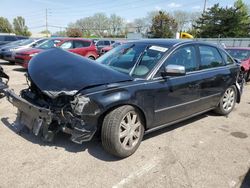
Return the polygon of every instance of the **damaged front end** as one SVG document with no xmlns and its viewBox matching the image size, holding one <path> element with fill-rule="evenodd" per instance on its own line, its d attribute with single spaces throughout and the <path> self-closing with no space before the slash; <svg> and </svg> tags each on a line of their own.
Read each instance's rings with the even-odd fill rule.
<svg viewBox="0 0 250 188">
<path fill-rule="evenodd" d="M 2 67 L 0 67 L 0 98 L 4 97 L 5 95 L 5 89 L 6 89 L 8 88 L 8 84 L 7 86 L 9 80 L 9 76 L 4 72 Z"/>
<path fill-rule="evenodd" d="M 8 101 L 18 108 L 19 113 L 18 118 L 21 124 L 25 125 L 36 135 L 40 135 L 47 141 L 52 141 L 55 135 L 60 131 L 70 134 L 72 142 L 80 143 L 91 140 L 97 129 L 98 117 L 100 116 L 102 105 L 90 98 L 85 96 L 83 91 L 110 83 L 122 82 L 131 79 L 131 77 L 113 70 L 90 60 L 63 50 L 57 48 L 45 51 L 33 57 L 29 63 L 28 70 L 27 79 L 29 87 L 21 91 L 19 96 L 10 90 L 5 91 Z"/>
<path fill-rule="evenodd" d="M 6 96 L 8 101 L 18 108 L 18 115 L 17 120 L 23 125 L 29 128 L 36 136 L 40 135 L 46 141 L 51 142 L 59 131 L 62 131 L 66 133 L 71 135 L 71 140 L 76 143 L 80 143 L 91 140 L 96 131 L 97 126 L 92 124 L 89 120 L 94 115 L 98 114 L 99 110 L 98 106 L 88 98 L 81 95 L 71 96 L 63 95 L 53 99 L 49 97 L 44 94 L 35 86 L 32 83 L 29 88 L 21 91 L 20 96 L 16 95 L 12 90 L 6 90 Z"/>
</svg>

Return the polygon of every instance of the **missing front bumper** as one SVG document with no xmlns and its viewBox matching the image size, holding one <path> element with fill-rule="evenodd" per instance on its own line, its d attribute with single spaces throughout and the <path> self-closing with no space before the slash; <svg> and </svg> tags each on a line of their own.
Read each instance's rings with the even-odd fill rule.
<svg viewBox="0 0 250 188">
<path fill-rule="evenodd" d="M 58 120 L 62 123 L 63 118 L 58 115 L 54 113 L 49 109 L 41 107 L 31 104 L 31 103 L 15 94 L 12 90 L 6 89 L 5 94 L 9 102 L 18 108 L 18 121 L 23 125 L 29 128 L 36 136 L 41 135 L 45 141 L 51 142 L 53 139 L 55 134 L 60 130 L 71 135 L 71 140 L 76 143 L 80 144 L 86 141 L 91 140 L 96 131 L 96 126 L 85 125 L 83 121 L 76 118 L 72 122 L 71 129 L 67 128 L 65 124 L 60 124 L 59 126 Z M 51 128 L 55 127 L 55 126 L 59 127 L 56 130 Z M 54 125 L 57 121 L 58 125 Z"/>
</svg>

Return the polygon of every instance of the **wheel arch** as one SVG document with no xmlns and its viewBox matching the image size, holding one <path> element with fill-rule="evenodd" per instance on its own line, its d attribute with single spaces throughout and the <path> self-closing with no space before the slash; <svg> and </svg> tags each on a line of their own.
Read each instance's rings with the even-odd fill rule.
<svg viewBox="0 0 250 188">
<path fill-rule="evenodd" d="M 93 58 L 95 60 L 96 59 L 94 55 L 90 55 L 86 58 Z"/>
<path fill-rule="evenodd" d="M 143 110 L 142 108 L 135 104 L 129 103 L 120 103 L 122 104 L 117 104 L 108 108 L 99 116 L 98 121 L 98 126 L 99 124 L 98 129 L 100 129 L 101 131 L 103 121 L 106 115 L 115 109 L 120 107 L 123 106 L 128 105 L 133 107 L 140 113 L 143 123 L 143 125 L 146 131 L 147 127 L 147 121 L 146 114 Z"/>
</svg>

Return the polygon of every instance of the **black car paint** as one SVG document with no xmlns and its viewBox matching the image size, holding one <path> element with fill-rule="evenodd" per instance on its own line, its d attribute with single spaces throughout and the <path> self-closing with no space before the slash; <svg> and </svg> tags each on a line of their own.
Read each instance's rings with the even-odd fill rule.
<svg viewBox="0 0 250 188">
<path fill-rule="evenodd" d="M 208 45 L 210 44 L 188 41 L 183 42 L 178 41 L 151 40 L 147 41 L 136 41 L 142 43 L 152 44 L 170 47 L 163 58 L 159 61 L 157 65 L 145 79 L 132 79 L 128 76 L 113 70 L 112 71 L 87 59 L 81 60 L 75 55 L 65 51 L 52 50 L 50 55 L 45 52 L 38 55 L 34 58 L 34 63 L 30 64 L 28 70 L 30 79 L 39 90 L 48 97 L 56 100 L 64 95 L 70 96 L 71 104 L 73 107 L 70 112 L 67 111 L 63 112 L 64 108 L 62 106 L 62 112 L 53 109 L 53 102 L 49 107 L 50 111 L 47 117 L 53 117 L 57 122 L 72 123 L 72 128 L 69 132 L 72 136 L 73 141 L 80 143 L 91 139 L 97 129 L 101 127 L 102 120 L 107 113 L 118 106 L 125 105 L 131 105 L 140 110 L 144 118 L 146 132 L 160 128 L 214 108 L 218 105 L 219 100 L 227 88 L 236 83 L 239 70 L 239 66 L 235 64 L 203 70 L 199 70 L 199 66 L 197 63 L 197 70 L 178 77 L 168 77 L 156 76 L 162 64 L 172 52 L 182 46 L 189 45 Z M 12 102 L 13 94 L 9 93 L 7 96 L 10 102 Z M 34 103 L 30 97 L 25 97 L 30 103 Z M 69 114 L 66 118 L 62 116 L 65 112 Z M 60 129 L 68 128 L 62 124 Z M 72 94 L 70 90 L 79 90 Z M 20 94 L 24 99 L 26 93 Z M 53 55 L 60 52 L 61 56 Z M 70 61 L 65 67 L 64 62 Z M 44 108 L 36 105 L 34 108 Z M 199 64 L 199 55 L 196 56 Z M 103 80 L 97 77 L 102 75 Z M 72 118 L 70 114 L 75 113 Z M 78 100 L 81 104 L 76 104 Z M 102 74 L 100 73 L 106 73 L 111 75 Z M 76 99 L 75 103 L 71 102 Z M 59 65 L 62 65 L 62 70 Z M 32 117 L 37 118 L 37 115 Z M 81 64 L 80 67 L 77 63 Z"/>
<path fill-rule="evenodd" d="M 32 81 L 45 93 L 51 97 L 55 98 L 56 97 L 63 94 L 72 95 L 76 94 L 80 90 L 89 87 L 93 87 L 93 86 L 130 80 L 133 80 L 133 78 L 129 76 L 116 71 L 103 65 L 98 64 L 94 61 L 77 55 L 72 55 L 72 53 L 63 50 L 59 48 L 53 48 L 40 53 L 31 59 L 28 69 L 29 75 Z"/>
</svg>

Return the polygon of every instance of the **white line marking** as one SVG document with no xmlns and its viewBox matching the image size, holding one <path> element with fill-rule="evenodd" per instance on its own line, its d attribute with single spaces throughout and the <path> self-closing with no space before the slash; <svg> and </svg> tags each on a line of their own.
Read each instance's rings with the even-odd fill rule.
<svg viewBox="0 0 250 188">
<path fill-rule="evenodd" d="M 142 176 L 147 173 L 152 169 L 158 164 L 159 160 L 158 158 L 154 158 L 153 160 L 147 162 L 147 164 L 143 166 L 143 167 L 132 173 L 128 176 L 122 180 L 117 184 L 112 187 L 113 188 L 120 188 L 136 179 L 140 178 Z"/>
</svg>

